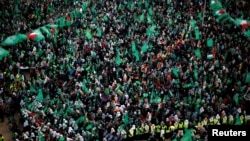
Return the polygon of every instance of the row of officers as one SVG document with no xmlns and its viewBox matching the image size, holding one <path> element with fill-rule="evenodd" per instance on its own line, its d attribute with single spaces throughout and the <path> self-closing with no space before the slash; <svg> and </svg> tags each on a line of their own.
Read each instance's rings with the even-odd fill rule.
<svg viewBox="0 0 250 141">
<path fill-rule="evenodd" d="M 213 118 L 213 117 L 209 119 L 206 118 L 199 122 L 194 125 L 193 125 L 187 120 L 183 121 L 185 122 L 179 121 L 181 122 L 176 122 L 173 124 L 168 126 L 165 124 L 158 125 L 152 124 L 144 124 L 144 123 L 136 127 L 134 124 L 127 132 L 124 129 L 121 133 L 123 136 L 124 140 L 132 140 L 130 139 L 136 140 L 136 138 L 139 139 L 147 139 L 153 136 L 156 138 L 163 140 L 168 139 L 173 137 L 176 133 L 181 131 L 182 132 L 186 130 L 184 129 L 188 129 L 192 128 L 194 134 L 196 133 L 198 128 L 200 127 L 204 127 L 205 128 L 209 125 L 243 125 L 246 123 L 246 119 L 244 115 L 239 116 L 239 119 L 237 119 L 232 116 L 221 118 Z"/>
</svg>

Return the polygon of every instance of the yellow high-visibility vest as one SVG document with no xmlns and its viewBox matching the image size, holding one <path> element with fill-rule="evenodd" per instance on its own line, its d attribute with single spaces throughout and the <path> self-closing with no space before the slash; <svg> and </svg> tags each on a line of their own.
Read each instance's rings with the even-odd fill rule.
<svg viewBox="0 0 250 141">
<path fill-rule="evenodd" d="M 155 124 L 151 125 L 150 130 L 152 131 L 150 132 L 155 132 L 155 125 L 153 125 Z"/>
<path fill-rule="evenodd" d="M 179 125 L 179 129 L 182 129 L 183 127 L 183 122 L 180 122 Z"/>
<path fill-rule="evenodd" d="M 172 125 L 171 124 L 170 129 L 171 132 L 175 130 L 175 126 Z"/>
<path fill-rule="evenodd" d="M 223 117 L 222 122 L 224 123 L 222 124 L 227 124 L 227 117 Z"/>
<path fill-rule="evenodd" d="M 219 120 L 215 118 L 214 121 L 214 125 L 220 125 L 220 124 Z"/>
<path fill-rule="evenodd" d="M 178 125 L 179 125 L 176 121 L 174 124 L 175 130 L 178 129 Z"/>
<path fill-rule="evenodd" d="M 171 132 L 170 127 L 169 125 L 167 128 L 166 126 L 166 133 L 170 133 Z"/>
<path fill-rule="evenodd" d="M 161 129 L 161 126 L 159 125 L 158 124 L 155 128 L 155 132 L 158 133 L 160 133 Z"/>
<path fill-rule="evenodd" d="M 188 122 L 184 122 L 184 128 L 187 129 L 188 127 Z"/>
<path fill-rule="evenodd" d="M 245 123 L 244 122 L 244 116 L 242 114 L 240 117 L 241 124 Z"/>
<path fill-rule="evenodd" d="M 133 137 L 134 135 L 134 129 L 130 129 L 129 132 L 129 137 Z"/>
</svg>

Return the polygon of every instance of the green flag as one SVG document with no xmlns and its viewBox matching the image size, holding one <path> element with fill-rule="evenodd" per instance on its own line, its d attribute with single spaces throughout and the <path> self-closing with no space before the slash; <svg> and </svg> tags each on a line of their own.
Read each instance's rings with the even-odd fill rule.
<svg viewBox="0 0 250 141">
<path fill-rule="evenodd" d="M 213 0 L 211 0 L 210 4 L 210 8 L 214 11 L 222 9 L 222 4 L 220 2 Z"/>
<path fill-rule="evenodd" d="M 92 40 L 92 35 L 89 29 L 86 29 L 85 31 L 85 35 L 88 40 Z"/>
<path fill-rule="evenodd" d="M 173 67 L 175 68 L 172 68 L 172 72 L 175 77 L 179 77 L 179 69 L 177 67 Z"/>
<path fill-rule="evenodd" d="M 248 72 L 245 79 L 245 83 L 250 83 L 250 72 Z"/>
<path fill-rule="evenodd" d="M 97 30 L 97 36 L 100 37 L 102 36 L 102 32 L 101 28 L 98 27 Z"/>
<path fill-rule="evenodd" d="M 196 40 L 200 40 L 201 39 L 200 35 L 200 31 L 197 29 L 195 29 L 195 38 Z"/>
<path fill-rule="evenodd" d="M 247 30 L 243 33 L 244 35 L 245 36 L 250 40 L 250 30 Z"/>
<path fill-rule="evenodd" d="M 126 112 L 123 117 L 123 123 L 126 125 L 130 124 L 129 123 L 129 117 L 128 112 Z"/>
<path fill-rule="evenodd" d="M 242 125 L 241 120 L 239 114 L 237 114 L 235 120 L 235 125 Z"/>
<path fill-rule="evenodd" d="M 153 14 L 153 8 L 151 6 L 148 10 L 149 15 L 152 16 Z"/>
<path fill-rule="evenodd" d="M 86 117 L 82 116 L 80 117 L 76 120 L 76 124 L 79 124 L 84 122 L 85 118 Z"/>
<path fill-rule="evenodd" d="M 38 132 L 38 137 L 39 141 L 45 141 L 44 135 L 40 132 Z"/>
<path fill-rule="evenodd" d="M 151 24 L 152 22 L 153 24 L 153 21 L 150 15 L 148 13 L 147 15 L 147 23 Z"/>
<path fill-rule="evenodd" d="M 196 69 L 193 71 L 195 80 L 198 80 L 198 73 Z"/>
<path fill-rule="evenodd" d="M 64 27 L 66 24 L 65 20 L 66 21 L 65 16 L 64 15 L 63 17 L 58 18 L 55 22 L 59 27 Z"/>
<path fill-rule="evenodd" d="M 43 100 L 43 94 L 42 89 L 39 89 L 38 92 L 37 99 L 36 97 L 37 101 L 42 102 Z"/>
<path fill-rule="evenodd" d="M 115 61 L 116 65 L 120 66 L 119 65 L 123 62 L 122 61 L 120 57 L 120 54 L 119 49 L 117 49 L 116 54 Z"/>
<path fill-rule="evenodd" d="M 9 51 L 4 49 L 1 47 L 0 48 L 0 60 L 4 59 L 3 58 L 8 56 L 9 55 Z"/>
<path fill-rule="evenodd" d="M 143 53 L 147 52 L 147 43 L 144 43 L 141 49 L 141 50 Z"/>
<path fill-rule="evenodd" d="M 181 141 L 192 141 L 192 130 L 190 129 L 185 129 L 184 132 L 185 132 L 183 136 L 180 140 Z"/>
<path fill-rule="evenodd" d="M 51 36 L 51 31 L 50 30 L 45 27 L 47 26 L 44 26 L 40 28 L 42 32 L 46 34 L 47 36 Z"/>
<path fill-rule="evenodd" d="M 191 21 L 190 19 L 190 26 L 193 28 L 197 27 L 196 26 L 196 22 L 193 18 Z"/>
<path fill-rule="evenodd" d="M 135 41 L 132 41 L 132 53 L 134 56 L 137 62 L 138 61 L 140 60 L 140 56 L 139 52 L 136 48 L 136 46 Z"/>
<path fill-rule="evenodd" d="M 233 97 L 234 103 L 235 101 L 236 106 L 238 106 L 239 102 L 239 94 L 237 92 Z"/>
<path fill-rule="evenodd" d="M 10 36 L 4 40 L 1 44 L 1 45 L 6 46 L 14 45 L 28 39 L 27 36 L 28 35 L 22 34 L 18 34 Z"/>
<path fill-rule="evenodd" d="M 31 93 L 35 93 L 36 91 L 35 87 L 32 85 L 31 84 L 29 89 Z"/>
<path fill-rule="evenodd" d="M 207 45 L 208 47 L 212 47 L 213 45 L 213 40 L 214 39 L 211 38 L 207 39 Z"/>
<path fill-rule="evenodd" d="M 47 24 L 46 27 L 51 28 L 58 28 L 58 25 L 56 24 Z"/>
<path fill-rule="evenodd" d="M 140 24 L 142 21 L 143 23 L 145 19 L 145 15 L 143 14 L 141 14 L 139 20 Z"/>
<path fill-rule="evenodd" d="M 197 48 L 194 52 L 197 58 L 200 59 L 202 58 L 201 52 L 199 48 Z"/>
</svg>

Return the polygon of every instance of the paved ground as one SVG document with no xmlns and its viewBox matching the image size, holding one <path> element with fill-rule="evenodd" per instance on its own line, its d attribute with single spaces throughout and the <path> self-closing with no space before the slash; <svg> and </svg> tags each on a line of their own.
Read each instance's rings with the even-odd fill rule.
<svg viewBox="0 0 250 141">
<path fill-rule="evenodd" d="M 6 116 L 4 122 L 0 122 L 0 133 L 5 137 L 5 141 L 12 141 L 12 137 L 11 139 L 12 134 L 10 130 L 9 132 L 8 125 L 8 120 Z"/>
</svg>

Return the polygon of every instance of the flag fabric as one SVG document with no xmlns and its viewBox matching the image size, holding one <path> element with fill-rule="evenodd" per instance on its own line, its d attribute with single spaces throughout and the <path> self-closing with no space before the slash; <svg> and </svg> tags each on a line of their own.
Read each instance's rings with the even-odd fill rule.
<svg viewBox="0 0 250 141">
<path fill-rule="evenodd" d="M 191 21 L 190 19 L 190 26 L 193 28 L 197 27 L 196 26 L 196 22 L 193 18 Z"/>
<path fill-rule="evenodd" d="M 85 93 L 86 92 L 88 91 L 88 87 L 87 89 L 85 81 L 84 79 L 82 82 L 82 89 Z"/>
<path fill-rule="evenodd" d="M 140 56 L 139 52 L 136 48 L 136 46 L 135 41 L 132 41 L 132 53 L 134 56 L 136 60 L 134 61 L 139 61 L 140 60 Z"/>
<path fill-rule="evenodd" d="M 79 124 L 84 122 L 85 120 L 85 118 L 86 117 L 82 116 L 80 117 L 76 120 L 76 124 Z"/>
<path fill-rule="evenodd" d="M 144 43 L 141 49 L 141 50 L 143 53 L 147 52 L 147 47 L 148 49 L 147 45 L 148 47 L 147 43 Z"/>
<path fill-rule="evenodd" d="M 200 31 L 197 29 L 195 29 L 195 40 L 200 40 L 201 39 L 200 35 Z"/>
<path fill-rule="evenodd" d="M 25 40 L 27 40 L 27 36 L 24 34 L 18 34 L 10 36 L 4 40 L 1 44 L 1 45 L 6 46 L 14 45 L 21 42 Z"/>
<path fill-rule="evenodd" d="M 236 26 L 240 26 L 242 30 L 248 29 L 246 28 L 249 26 L 247 20 L 237 19 L 236 20 L 235 18 L 234 23 Z"/>
<path fill-rule="evenodd" d="M 237 114 L 235 118 L 235 125 L 242 125 L 241 120 L 239 114 Z"/>
<path fill-rule="evenodd" d="M 192 141 L 192 129 L 185 129 L 184 131 L 184 135 L 183 136 L 180 140 L 181 141 Z"/>
<path fill-rule="evenodd" d="M 128 112 L 126 112 L 123 117 L 123 123 L 126 125 L 130 124 L 129 123 L 129 117 Z"/>
<path fill-rule="evenodd" d="M 40 132 L 38 132 L 38 137 L 39 141 L 45 141 L 45 139 L 44 135 Z"/>
<path fill-rule="evenodd" d="M 153 8 L 151 6 L 148 10 L 149 15 L 152 16 L 153 14 Z"/>
<path fill-rule="evenodd" d="M 141 14 L 139 18 L 139 22 L 142 23 L 140 22 L 144 22 L 145 18 L 145 15 L 143 14 Z"/>
<path fill-rule="evenodd" d="M 207 54 L 207 59 L 210 60 L 214 58 L 214 55 L 213 54 L 209 54 L 208 56 Z"/>
<path fill-rule="evenodd" d="M 176 67 L 175 66 L 172 70 L 172 72 L 175 77 L 179 77 L 179 69 Z"/>
<path fill-rule="evenodd" d="M 35 87 L 32 85 L 31 84 L 29 90 L 31 93 L 35 93 L 36 91 Z"/>
<path fill-rule="evenodd" d="M 43 100 L 43 94 L 42 89 L 39 89 L 38 92 L 37 99 L 36 97 L 37 101 L 42 102 Z"/>
<path fill-rule="evenodd" d="M 245 79 L 245 83 L 250 83 L 250 72 L 248 72 Z"/>
<path fill-rule="evenodd" d="M 119 65 L 123 62 L 122 61 L 120 57 L 120 53 L 119 49 L 117 49 L 116 54 L 115 61 L 116 65 L 120 66 Z"/>
<path fill-rule="evenodd" d="M 102 32 L 101 28 L 98 27 L 97 30 L 97 36 L 100 37 L 102 36 Z"/>
<path fill-rule="evenodd" d="M 210 4 L 210 8 L 215 11 L 222 9 L 222 4 L 220 2 L 213 0 L 212 0 Z"/>
<path fill-rule="evenodd" d="M 213 40 L 214 39 L 211 38 L 207 39 L 207 45 L 208 47 L 212 47 L 213 45 Z"/>
<path fill-rule="evenodd" d="M 195 80 L 198 80 L 198 73 L 196 69 L 193 71 Z"/>
<path fill-rule="evenodd" d="M 9 55 L 9 51 L 4 49 L 5 48 L 0 47 L 0 60 L 4 59 L 3 58 L 8 56 Z"/>
<path fill-rule="evenodd" d="M 197 58 L 200 59 L 202 58 L 201 52 L 199 48 L 197 48 L 194 52 Z"/>
<path fill-rule="evenodd" d="M 219 9 L 221 10 L 218 10 L 214 13 L 218 16 L 219 16 L 227 13 L 226 12 L 224 9 Z"/>
<path fill-rule="evenodd" d="M 237 92 L 233 97 L 234 103 L 235 101 L 236 106 L 238 106 L 239 102 L 239 94 Z"/>
<path fill-rule="evenodd" d="M 28 34 L 28 38 L 29 40 L 38 41 L 36 42 L 43 40 L 45 38 L 41 31 L 39 30 L 41 29 L 37 29 L 35 30 L 31 33 Z"/>
<path fill-rule="evenodd" d="M 42 32 L 48 36 L 51 36 L 51 31 L 47 28 L 45 27 L 47 26 L 44 26 L 40 28 Z"/>
<path fill-rule="evenodd" d="M 92 40 L 92 35 L 89 29 L 86 29 L 85 31 L 85 35 L 88 40 Z"/>
<path fill-rule="evenodd" d="M 58 28 L 58 25 L 56 24 L 47 24 L 46 27 L 51 28 Z"/>
<path fill-rule="evenodd" d="M 64 27 L 66 25 L 65 20 L 66 20 L 65 16 L 59 18 L 55 21 L 55 25 L 56 24 L 60 27 Z"/>
</svg>

